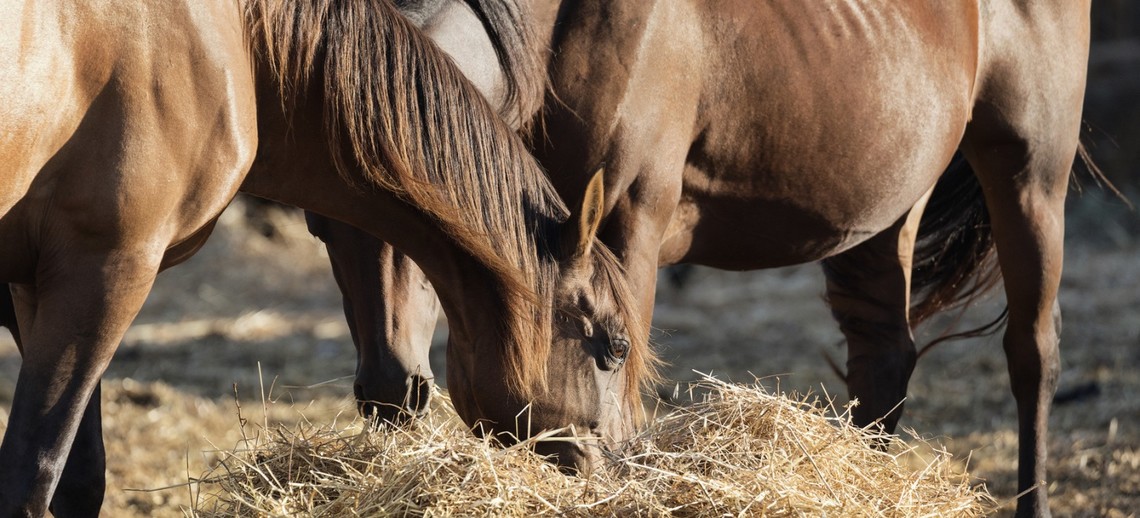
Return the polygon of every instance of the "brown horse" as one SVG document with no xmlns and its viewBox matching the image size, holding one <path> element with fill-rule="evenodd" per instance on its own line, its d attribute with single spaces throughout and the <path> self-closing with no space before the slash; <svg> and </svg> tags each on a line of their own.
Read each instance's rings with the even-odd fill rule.
<svg viewBox="0 0 1140 518">
<path fill-rule="evenodd" d="M 574 286 L 594 290 L 587 272 L 608 272 L 613 299 L 628 297 L 614 257 L 592 243 L 600 213 L 601 179 L 581 212 L 589 217 L 564 223 L 567 210 L 521 142 L 450 62 L 385 0 L 348 2 L 298 0 L 223 2 L 4 2 L 0 2 L 0 54 L 14 58 L 0 63 L 4 132 L 0 153 L 5 164 L 0 202 L 0 280 L 11 284 L 23 361 L 0 454 L 0 516 L 62 515 L 96 515 L 102 499 L 105 470 L 99 419 L 98 380 L 159 271 L 190 257 L 205 241 L 217 217 L 239 189 L 344 220 L 400 248 L 418 263 L 436 287 L 451 323 L 449 380 L 460 416 L 484 432 L 518 434 L 570 425 L 583 435 L 623 432 L 597 427 L 626 419 L 607 416 L 637 401 L 578 406 L 609 386 L 621 392 L 627 380 L 611 371 L 606 386 L 577 382 L 578 366 L 596 357 L 575 334 L 564 340 L 552 322 L 567 302 L 553 299 L 554 290 Z M 548 447 L 568 462 L 586 463 L 591 451 L 563 441 Z M 624 334 L 622 321 L 578 313 L 603 336 Z"/>
<path fill-rule="evenodd" d="M 847 381 L 851 396 L 860 400 L 855 420 L 894 430 L 916 356 L 911 328 L 930 314 L 970 299 L 1004 278 L 1008 307 L 1004 344 L 1019 415 L 1019 515 L 1047 514 L 1046 433 L 1050 401 L 1058 375 L 1059 306 L 1056 299 L 1062 263 L 1063 207 L 1070 167 L 1077 149 L 1089 33 L 1089 1 L 1050 3 L 1021 0 L 930 2 L 793 1 L 611 2 L 600 0 L 537 1 L 532 26 L 554 51 L 547 65 L 552 85 L 536 135 L 537 153 L 564 197 L 575 198 L 600 162 L 608 165 L 602 240 L 617 253 L 641 301 L 642 319 L 650 321 L 657 266 L 685 262 L 731 269 L 754 269 L 823 260 L 830 305 L 848 341 Z M 382 342 L 358 346 L 403 349 L 427 344 Z M 414 308 L 388 321 L 418 318 Z M 947 168 L 959 150 L 966 161 Z"/>
</svg>

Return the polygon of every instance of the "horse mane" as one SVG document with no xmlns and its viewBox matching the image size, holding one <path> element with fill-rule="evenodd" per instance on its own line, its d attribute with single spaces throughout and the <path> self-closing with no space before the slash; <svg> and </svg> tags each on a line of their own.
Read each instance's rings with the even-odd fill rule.
<svg viewBox="0 0 1140 518">
<path fill-rule="evenodd" d="M 361 173 L 375 186 L 394 192 L 433 218 L 457 244 L 506 281 L 501 307 L 507 316 L 501 339 L 488 340 L 500 344 L 509 386 L 522 396 L 532 396 L 536 379 L 544 382 L 551 340 L 550 299 L 557 267 L 548 248 L 549 235 L 569 213 L 542 170 L 517 137 L 439 49 L 402 17 L 388 0 L 245 0 L 244 21 L 252 49 L 276 77 L 282 100 L 287 102 L 318 93 L 323 101 L 325 130 L 335 168 L 352 184 L 350 172 Z M 483 12 L 493 19 L 499 11 L 488 9 Z"/>
<path fill-rule="evenodd" d="M 495 50 L 505 78 L 506 89 L 504 103 L 499 115 L 513 127 L 522 126 L 525 130 L 542 106 L 547 80 L 544 51 L 546 46 L 535 41 L 536 37 L 528 0 L 464 0 L 482 22 Z"/>
</svg>

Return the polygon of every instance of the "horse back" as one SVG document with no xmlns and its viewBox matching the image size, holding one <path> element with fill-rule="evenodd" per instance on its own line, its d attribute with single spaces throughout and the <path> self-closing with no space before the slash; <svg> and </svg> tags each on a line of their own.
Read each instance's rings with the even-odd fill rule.
<svg viewBox="0 0 1140 518">
<path fill-rule="evenodd" d="M 755 175 L 776 177 L 811 171 L 814 184 L 834 175 L 836 181 L 848 182 L 851 174 L 868 168 L 893 170 L 908 175 L 937 161 L 936 174 L 941 172 L 967 123 L 978 63 L 977 9 L 969 2 L 721 2 L 736 10 L 753 12 L 743 18 L 721 17 L 710 11 L 704 20 L 708 61 L 706 77 L 718 77 L 703 83 L 701 122 L 708 152 L 721 155 L 718 163 L 733 164 L 756 181 Z M 911 201 L 927 189 L 920 186 L 910 193 Z"/>
</svg>

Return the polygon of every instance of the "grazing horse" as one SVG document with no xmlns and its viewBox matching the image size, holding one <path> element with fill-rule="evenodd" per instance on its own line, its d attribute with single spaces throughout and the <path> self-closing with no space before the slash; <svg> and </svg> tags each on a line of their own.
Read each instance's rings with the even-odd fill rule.
<svg viewBox="0 0 1140 518">
<path fill-rule="evenodd" d="M 621 306 L 600 318 L 572 307 L 597 336 L 625 336 L 624 326 L 640 329 L 622 277 L 615 257 L 593 241 L 601 213 L 602 181 L 596 178 L 579 211 L 588 217 L 566 221 L 568 211 L 522 142 L 445 57 L 385 0 L 338 2 L 331 0 L 243 0 L 235 2 L 27 2 L 0 0 L 0 54 L 13 58 L 0 63 L 0 115 L 4 122 L 0 202 L 0 281 L 9 283 L 19 330 L 22 364 L 0 453 L 0 515 L 97 515 L 103 497 L 105 468 L 100 427 L 99 379 L 159 271 L 187 259 L 205 242 L 218 216 L 239 190 L 340 219 L 394 245 L 414 259 L 435 286 L 453 328 L 449 344 L 449 381 L 459 414 L 478 431 L 507 440 L 566 425 L 583 436 L 628 433 L 613 423 L 633 424 L 637 387 L 628 385 L 648 359 L 646 351 L 631 350 L 626 368 L 581 381 L 578 369 L 596 358 L 578 334 L 564 336 L 555 320 L 567 303 L 552 294 L 569 286 L 596 291 L 599 271 L 606 275 L 606 297 Z M 566 463 L 588 465 L 595 450 L 560 440 L 544 447 Z M 635 395 L 599 403 L 601 391 Z"/>
<path fill-rule="evenodd" d="M 1047 515 L 1046 436 L 1050 399 L 1057 383 L 1060 317 L 1057 296 L 1062 264 L 1063 206 L 1078 139 L 1089 39 L 1089 1 L 1043 2 L 1020 0 L 921 2 L 742 0 L 615 2 L 599 0 L 533 2 L 533 29 L 553 51 L 547 63 L 551 86 L 534 140 L 536 153 L 564 197 L 575 198 L 599 163 L 607 164 L 601 240 L 618 255 L 640 302 L 643 326 L 651 317 L 657 267 L 690 262 L 739 271 L 821 260 L 826 274 L 828 301 L 848 343 L 847 380 L 850 395 L 862 403 L 854 411 L 855 422 L 894 431 L 916 357 L 912 328 L 934 312 L 961 304 L 1003 280 L 1008 306 L 1003 340 L 1019 421 L 1019 515 Z M 380 343 L 357 346 L 396 349 L 427 347 L 427 343 Z M 592 302 L 571 288 L 555 297 Z M 416 308 L 400 308 L 404 318 L 416 319 Z"/>
<path fill-rule="evenodd" d="M 378 417 L 380 421 L 395 422 L 426 411 L 433 375 L 428 358 L 429 347 L 362 347 L 358 344 L 430 344 L 440 307 L 430 284 L 405 254 L 353 226 L 308 211 L 305 216 L 311 233 L 326 242 L 334 277 L 342 291 L 347 322 L 357 350 L 357 370 L 354 391 L 362 415 Z M 504 0 L 403 0 L 396 3 L 398 9 L 456 62 L 461 71 L 498 110 L 503 118 L 515 125 L 533 116 L 540 106 L 544 82 L 538 62 L 540 48 L 531 41 L 522 7 Z"/>
</svg>

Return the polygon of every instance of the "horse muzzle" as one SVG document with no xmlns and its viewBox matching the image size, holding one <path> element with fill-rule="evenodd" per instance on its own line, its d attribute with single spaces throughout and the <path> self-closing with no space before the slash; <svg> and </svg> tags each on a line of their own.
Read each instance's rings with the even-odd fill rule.
<svg viewBox="0 0 1140 518">
<path fill-rule="evenodd" d="M 385 424 L 402 425 L 416 418 L 425 416 L 428 411 L 431 395 L 431 389 L 434 378 L 417 375 L 407 376 L 402 382 L 386 383 L 368 383 L 359 379 L 353 386 L 359 414 L 368 419 L 374 418 L 377 425 Z"/>
</svg>

